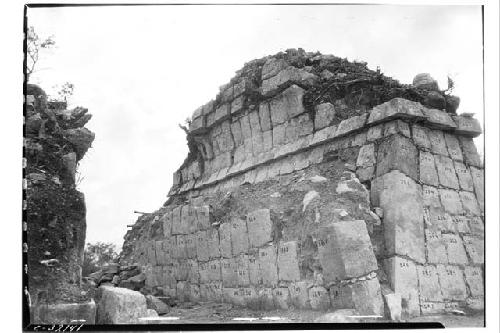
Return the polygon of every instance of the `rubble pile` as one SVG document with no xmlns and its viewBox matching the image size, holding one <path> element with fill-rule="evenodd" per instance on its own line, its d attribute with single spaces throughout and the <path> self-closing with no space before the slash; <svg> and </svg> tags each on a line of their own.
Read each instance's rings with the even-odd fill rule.
<svg viewBox="0 0 500 333">
<path fill-rule="evenodd" d="M 305 52 L 298 49 L 248 62 L 213 100 L 194 111 L 187 135 L 189 155 L 174 176 L 168 199 L 156 212 L 142 215 L 125 236 L 119 265 L 138 264 L 145 277 L 143 291 L 161 290 L 164 295 L 182 301 L 224 302 L 255 309 L 349 309 L 356 313 L 397 320 L 423 315 L 458 311 L 480 311 L 484 306 L 484 177 L 482 161 L 472 140 L 481 134 L 479 123 L 468 115 L 456 115 L 459 98 L 440 90 L 436 82 L 427 74 L 417 75 L 412 85 L 403 85 L 358 62 L 351 63 L 337 57 Z"/>
</svg>

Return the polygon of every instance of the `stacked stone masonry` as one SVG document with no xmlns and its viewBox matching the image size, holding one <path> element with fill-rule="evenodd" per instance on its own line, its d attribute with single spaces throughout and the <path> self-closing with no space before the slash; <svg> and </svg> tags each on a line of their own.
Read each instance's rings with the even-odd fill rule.
<svg viewBox="0 0 500 333">
<path fill-rule="evenodd" d="M 304 90 L 317 79 L 313 74 L 273 58 L 263 65 L 261 93 L 267 97 L 258 105 L 247 105 L 245 91 L 251 84 L 243 79 L 223 88 L 217 103 L 213 101 L 195 111 L 190 129 L 204 159 L 192 161 L 175 173 L 170 197 L 183 199 L 170 201 L 150 223 L 161 225 L 162 235 L 143 234 L 135 240 L 129 261 L 138 262 L 146 272 L 148 286 L 162 288 L 166 294 L 182 300 L 227 302 L 247 307 L 266 309 L 295 307 L 322 310 L 333 308 L 354 308 L 364 315 L 383 315 L 385 290 L 401 295 L 404 315 L 410 316 L 441 313 L 465 307 L 482 309 L 484 294 L 484 175 L 483 166 L 472 139 L 482 133 L 478 122 L 470 117 L 453 115 L 401 98 L 395 98 L 359 115 L 331 124 L 335 107 L 328 102 L 314 106 L 314 115 L 303 106 Z M 335 179 L 335 196 L 342 202 L 355 193 L 370 217 L 354 219 L 358 208 L 332 209 L 343 218 L 330 218 L 318 206 L 325 194 L 310 190 L 304 197 L 302 213 L 316 216 L 317 224 L 300 237 L 288 231 L 271 205 L 243 212 L 232 212 L 223 218 L 213 214 L 210 198 L 244 186 L 253 186 L 277 179 L 295 179 L 311 170 L 353 152 L 353 162 L 343 174 Z M 307 239 L 312 239 L 314 252 L 311 258 Z M 314 273 L 304 268 L 313 260 L 315 265 Z M 315 176 L 310 182 L 321 182 L 323 177 Z"/>
</svg>

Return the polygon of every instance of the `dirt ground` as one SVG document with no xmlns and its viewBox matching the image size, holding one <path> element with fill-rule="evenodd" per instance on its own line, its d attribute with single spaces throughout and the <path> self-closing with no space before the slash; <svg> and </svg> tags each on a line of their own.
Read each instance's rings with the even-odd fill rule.
<svg viewBox="0 0 500 333">
<path fill-rule="evenodd" d="M 240 323 L 314 323 L 320 317 L 325 315 L 325 312 L 309 310 L 302 310 L 292 309 L 286 310 L 258 311 L 227 304 L 206 302 L 197 304 L 191 303 L 184 303 L 171 308 L 171 310 L 168 314 L 160 316 L 157 320 L 149 320 L 148 324 L 182 324 L 231 323 L 233 324 Z M 473 315 L 464 316 L 448 314 L 444 315 L 419 317 L 410 319 L 406 322 L 440 322 L 446 327 L 484 327 L 484 318 L 482 313 Z M 373 322 L 383 322 L 387 320 L 372 318 L 358 318 L 357 321 L 366 323 Z"/>
</svg>

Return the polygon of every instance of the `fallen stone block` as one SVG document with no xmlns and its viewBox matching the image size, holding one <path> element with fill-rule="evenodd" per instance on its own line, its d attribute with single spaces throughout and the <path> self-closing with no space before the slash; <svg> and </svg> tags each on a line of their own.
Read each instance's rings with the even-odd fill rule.
<svg viewBox="0 0 500 333">
<path fill-rule="evenodd" d="M 437 265 L 437 270 L 442 293 L 444 301 L 465 301 L 467 294 L 462 270 L 458 266 L 446 265 Z"/>
<path fill-rule="evenodd" d="M 315 286 L 309 289 L 309 295 L 310 305 L 313 310 L 326 310 L 330 308 L 330 299 L 328 291 L 323 287 L 319 286 Z"/>
<path fill-rule="evenodd" d="M 475 137 L 479 136 L 482 132 L 480 125 L 477 119 L 471 118 L 473 117 L 457 116 L 453 116 L 453 121 L 457 124 L 457 128 L 455 129 L 455 133 L 465 136 L 471 137 Z"/>
<path fill-rule="evenodd" d="M 473 236 L 469 236 L 463 235 L 463 243 L 466 249 L 467 253 L 473 264 L 484 264 L 484 239 L 481 237 Z"/>
<path fill-rule="evenodd" d="M 275 245 L 270 245 L 259 249 L 259 253 L 258 262 L 263 285 L 274 287 L 278 282 L 277 259 L 277 250 Z"/>
<path fill-rule="evenodd" d="M 436 169 L 434 157 L 430 152 L 420 151 L 420 181 L 423 183 L 435 186 L 439 186 L 439 182 L 438 175 Z"/>
<path fill-rule="evenodd" d="M 156 297 L 151 295 L 147 295 L 146 297 L 146 301 L 147 309 L 150 309 L 155 310 L 158 315 L 162 315 L 168 313 L 170 310 L 169 306 L 165 303 Z"/>
<path fill-rule="evenodd" d="M 377 157 L 377 176 L 381 176 L 393 170 L 399 170 L 413 179 L 418 180 L 418 150 L 408 138 L 399 135 L 395 135 L 386 139 L 379 147 Z"/>
<path fill-rule="evenodd" d="M 384 261 L 385 272 L 388 276 L 391 287 L 395 293 L 399 293 L 402 298 L 402 303 L 403 315 L 406 317 L 411 317 L 418 316 L 420 312 L 418 288 L 418 275 L 415 263 L 409 260 L 396 256 L 385 260 Z"/>
<path fill-rule="evenodd" d="M 271 241 L 272 241 L 272 223 L 270 217 L 270 213 L 269 209 L 260 209 L 249 213 L 247 217 L 247 224 L 249 239 L 249 247 L 259 247 Z"/>
<path fill-rule="evenodd" d="M 92 300 L 85 303 L 42 304 L 37 304 L 30 309 L 33 313 L 33 322 L 30 324 L 50 324 L 55 325 L 72 324 L 76 323 L 81 324 L 90 324 L 92 325 L 96 323 L 96 303 Z"/>
<path fill-rule="evenodd" d="M 123 288 L 118 288 L 107 286 L 102 286 L 97 289 L 98 297 L 96 321 L 97 324 L 135 324 L 139 323 L 139 318 L 147 316 L 147 309 L 146 298 L 139 292 Z"/>
<path fill-rule="evenodd" d="M 371 194 L 372 192 L 372 204 L 376 206 L 381 207 L 384 211 L 384 235 L 387 254 L 398 254 L 407 256 L 421 263 L 425 262 L 424 223 L 423 199 L 420 186 L 412 179 L 397 171 L 393 171 L 375 179 L 372 183 Z"/>
<path fill-rule="evenodd" d="M 473 297 L 479 297 L 484 296 L 484 290 L 483 273 L 481 268 L 472 266 L 466 266 L 464 270 L 465 278 L 466 283 L 469 288 L 470 294 Z"/>
</svg>

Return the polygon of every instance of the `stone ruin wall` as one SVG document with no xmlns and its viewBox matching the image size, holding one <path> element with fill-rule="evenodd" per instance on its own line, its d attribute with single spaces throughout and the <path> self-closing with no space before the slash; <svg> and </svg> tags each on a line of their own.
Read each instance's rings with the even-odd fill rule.
<svg viewBox="0 0 500 333">
<path fill-rule="evenodd" d="M 320 310 L 354 307 L 362 315 L 384 315 L 388 303 L 401 296 L 404 316 L 439 313 L 464 308 L 483 309 L 484 229 L 484 179 L 483 166 L 472 139 L 481 133 L 478 121 L 468 116 L 458 116 L 402 98 L 394 98 L 342 120 L 334 119 L 340 106 L 329 103 L 316 103 L 309 107 L 304 105 L 304 95 L 318 77 L 303 68 L 288 67 L 271 57 L 262 65 L 259 91 L 265 96 L 257 105 L 249 105 L 248 76 L 221 88 L 221 93 L 217 98 L 194 112 L 188 135 L 190 155 L 174 176 L 174 184 L 165 205 L 153 214 L 143 215 L 125 237 L 122 261 L 139 263 L 146 274 L 146 287 L 161 288 L 165 294 L 182 300 L 227 302 L 252 308 L 266 309 L 295 307 Z"/>
</svg>

